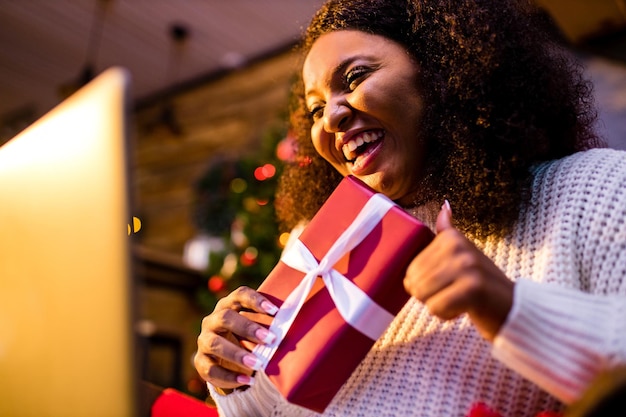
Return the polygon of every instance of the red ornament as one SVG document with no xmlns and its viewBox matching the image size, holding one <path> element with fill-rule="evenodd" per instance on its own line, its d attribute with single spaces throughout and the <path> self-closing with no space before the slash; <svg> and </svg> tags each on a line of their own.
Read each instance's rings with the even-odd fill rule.
<svg viewBox="0 0 626 417">
<path fill-rule="evenodd" d="M 221 276 L 215 275 L 209 279 L 208 283 L 208 287 L 211 292 L 216 293 L 217 293 L 226 289 L 226 282 Z"/>
<path fill-rule="evenodd" d="M 263 171 L 263 167 L 257 167 L 254 172 L 254 177 L 259 181 L 263 181 L 267 178 L 264 172 Z"/>
<path fill-rule="evenodd" d="M 276 172 L 276 169 L 274 165 L 268 163 L 264 165 L 256 168 L 254 172 L 254 174 L 255 178 L 259 181 L 263 181 L 268 179 L 274 176 Z"/>
<path fill-rule="evenodd" d="M 277 158 L 282 161 L 292 162 L 296 157 L 297 147 L 293 132 L 289 132 L 287 136 L 278 144 L 276 151 Z"/>
<path fill-rule="evenodd" d="M 272 178 L 275 174 L 276 173 L 276 169 L 275 166 L 269 163 L 267 163 L 262 167 L 262 171 L 266 179 Z"/>
<path fill-rule="evenodd" d="M 250 256 L 245 253 L 243 253 L 240 258 L 241 264 L 247 267 L 254 265 L 256 258 Z"/>
<path fill-rule="evenodd" d="M 249 247 L 241 254 L 240 259 L 241 264 L 247 267 L 254 265 L 256 263 L 258 255 L 258 250 L 254 247 Z"/>
</svg>

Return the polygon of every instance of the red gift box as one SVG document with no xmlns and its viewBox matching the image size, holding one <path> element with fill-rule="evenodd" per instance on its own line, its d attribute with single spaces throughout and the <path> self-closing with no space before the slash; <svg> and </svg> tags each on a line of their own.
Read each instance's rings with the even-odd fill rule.
<svg viewBox="0 0 626 417">
<path fill-rule="evenodd" d="M 216 409 L 210 407 L 203 402 L 197 399 L 172 388 L 166 388 L 157 398 L 153 404 L 151 410 L 150 417 L 218 417 L 218 413 Z"/>
<path fill-rule="evenodd" d="M 408 300 L 409 296 L 402 285 L 407 265 L 434 237 L 430 229 L 381 194 L 377 193 L 355 177 L 346 177 L 339 185 L 301 234 L 296 245 L 286 249 L 280 261 L 258 289 L 280 308 L 270 329 L 278 335 L 278 342 L 269 347 L 257 346 L 254 351 L 266 361 L 265 372 L 287 401 L 321 413 L 368 352 L 376 340 Z M 338 243 L 344 241 L 350 230 L 364 233 L 365 237 L 353 237 L 358 243 L 348 244 L 328 267 L 329 273 L 318 274 L 311 265 L 305 268 L 295 265 L 300 260 L 309 257 L 309 263 L 318 264 L 336 250 Z M 300 304 L 295 305 L 290 297 L 304 286 L 306 287 L 300 297 Z M 275 327 L 285 316 L 291 316 L 291 321 Z M 363 213 L 377 213 L 362 222 Z M 345 287 L 348 293 L 343 295 L 340 289 Z"/>
</svg>

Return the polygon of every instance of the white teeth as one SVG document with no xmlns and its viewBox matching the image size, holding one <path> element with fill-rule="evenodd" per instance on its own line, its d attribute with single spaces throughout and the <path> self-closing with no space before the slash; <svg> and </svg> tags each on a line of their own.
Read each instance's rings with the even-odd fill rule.
<svg viewBox="0 0 626 417">
<path fill-rule="evenodd" d="M 352 153 L 359 147 L 366 143 L 370 143 L 374 142 L 383 137 L 383 132 L 379 131 L 380 132 L 366 132 L 354 139 L 344 144 L 342 148 L 344 155 L 347 160 L 352 160 L 357 156 Z"/>
</svg>

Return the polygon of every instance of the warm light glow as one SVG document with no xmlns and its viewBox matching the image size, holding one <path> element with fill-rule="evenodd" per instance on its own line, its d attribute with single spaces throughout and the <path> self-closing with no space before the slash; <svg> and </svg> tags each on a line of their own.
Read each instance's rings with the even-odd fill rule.
<svg viewBox="0 0 626 417">
<path fill-rule="evenodd" d="M 141 228 L 141 222 L 139 218 L 137 217 L 133 217 L 133 230 L 135 233 L 139 231 Z"/>
<path fill-rule="evenodd" d="M 258 255 L 258 251 L 255 247 L 249 246 L 251 247 L 246 248 L 244 252 L 242 254 L 240 258 L 242 265 L 246 266 L 250 266 L 254 265 L 257 259 Z"/>
<path fill-rule="evenodd" d="M 274 165 L 267 163 L 269 164 L 266 164 L 262 167 L 262 171 L 266 178 L 270 178 L 274 176 L 276 172 L 276 167 L 275 169 Z"/>
<path fill-rule="evenodd" d="M 248 212 L 253 213 L 257 213 L 259 210 L 259 205 L 256 199 L 252 197 L 246 197 L 243 202 L 244 207 Z"/>
<path fill-rule="evenodd" d="M 216 293 L 222 291 L 226 288 L 226 284 L 224 280 L 221 276 L 217 275 L 213 275 L 208 281 L 208 287 L 211 292 Z"/>
<path fill-rule="evenodd" d="M 262 166 L 256 168 L 254 172 L 254 175 L 257 180 L 262 181 L 266 180 L 274 176 L 276 172 L 276 167 L 275 169 L 274 165 L 268 163 Z"/>
<path fill-rule="evenodd" d="M 263 171 L 263 167 L 257 167 L 254 172 L 254 176 L 258 181 L 262 181 L 266 179 L 266 177 Z"/>
<path fill-rule="evenodd" d="M 200 235 L 192 238 L 185 243 L 183 254 L 183 260 L 186 265 L 197 270 L 204 270 L 208 268 L 210 256 L 211 253 L 220 252 L 224 249 L 224 243 L 222 238 L 205 235 Z"/>
<path fill-rule="evenodd" d="M 285 247 L 289 239 L 290 235 L 290 233 L 285 232 L 281 234 L 280 233 L 279 240 L 278 238 L 280 247 Z"/>
<path fill-rule="evenodd" d="M 296 139 L 293 132 L 291 130 L 284 139 L 279 142 L 276 149 L 276 155 L 279 160 L 292 162 L 295 159 L 297 150 Z"/>
<path fill-rule="evenodd" d="M 231 190 L 236 193 L 242 193 L 246 190 L 247 186 L 247 184 L 245 180 L 241 178 L 236 178 L 231 181 L 230 186 Z"/>
<path fill-rule="evenodd" d="M 28 166 L 33 175 L 37 176 L 42 172 L 50 169 L 76 172 L 77 165 L 88 165 L 92 161 L 81 159 L 81 155 L 90 155 L 89 147 L 100 146 L 105 144 L 86 140 L 76 140 L 76 135 L 82 132 L 89 132 L 93 126 L 100 124 L 104 115 L 99 115 L 93 111 L 92 107 L 84 105 L 83 102 L 66 102 L 64 112 L 73 114 L 71 119 L 66 117 L 50 118 L 45 128 L 46 133 L 40 132 L 30 135 L 29 128 L 23 132 L 22 137 L 28 137 L 28 140 L 10 141 L 3 146 L 3 151 L 0 155 L 0 172 L 9 172 L 20 169 L 19 175 L 24 177 L 25 171 L 21 168 Z M 90 169 L 85 169 L 84 174 L 94 171 Z M 72 135 L 67 132 L 74 132 Z M 110 128 L 115 129 L 115 125 Z"/>
<path fill-rule="evenodd" d="M 222 268 L 221 269 L 220 274 L 226 279 L 230 278 L 235 271 L 237 267 L 237 257 L 234 253 L 229 253 L 224 259 Z"/>
<path fill-rule="evenodd" d="M 244 252 L 245 256 L 250 259 L 256 259 L 258 256 L 258 249 L 254 247 L 250 246 L 251 247 L 246 248 Z"/>
<path fill-rule="evenodd" d="M 130 224 L 127 225 L 127 232 L 129 236 L 133 233 L 137 233 L 141 228 L 141 220 L 137 217 L 133 217 L 132 226 L 132 228 Z"/>
</svg>

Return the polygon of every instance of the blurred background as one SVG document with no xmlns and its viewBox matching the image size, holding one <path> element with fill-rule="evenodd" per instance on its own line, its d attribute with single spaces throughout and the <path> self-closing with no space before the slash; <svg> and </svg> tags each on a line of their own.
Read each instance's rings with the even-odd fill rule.
<svg viewBox="0 0 626 417">
<path fill-rule="evenodd" d="M 133 78 L 133 123 L 134 145 L 132 163 L 134 257 L 140 285 L 138 331 L 143 342 L 142 378 L 159 386 L 173 387 L 203 398 L 206 392 L 191 363 L 201 318 L 212 309 L 217 299 L 241 284 L 256 286 L 275 264 L 286 237 L 279 235 L 272 212 L 273 192 L 282 163 L 291 162 L 291 143 L 285 120 L 289 88 L 296 66 L 292 49 L 304 25 L 323 0 L 0 0 L 0 146 L 103 70 L 118 65 L 129 69 Z M 554 23 L 555 31 L 581 63 L 594 85 L 599 114 L 598 129 L 612 147 L 626 150 L 626 0 L 535 0 L 539 12 Z"/>
</svg>

